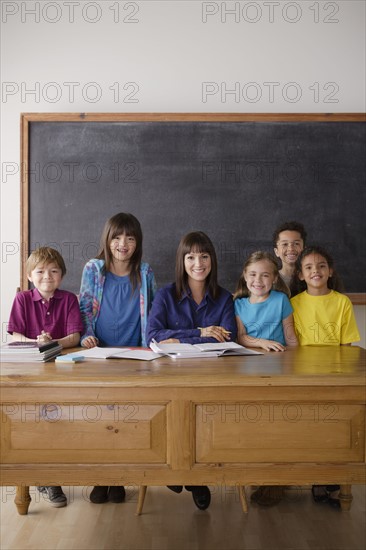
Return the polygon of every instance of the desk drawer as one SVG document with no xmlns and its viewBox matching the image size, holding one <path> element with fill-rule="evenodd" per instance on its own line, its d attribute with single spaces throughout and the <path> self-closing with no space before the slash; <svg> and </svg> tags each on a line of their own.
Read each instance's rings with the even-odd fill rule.
<svg viewBox="0 0 366 550">
<path fill-rule="evenodd" d="M 96 404 L 92 403 L 70 403 L 58 404 L 36 403 L 2 405 L 1 410 L 1 462 L 7 463 L 108 463 L 165 464 L 167 455 L 166 418 L 166 404 L 133 403 Z"/>
<path fill-rule="evenodd" d="M 364 462 L 365 407 L 361 405 L 348 405 L 333 403 L 258 402 L 244 403 L 222 402 L 218 403 L 197 404 L 195 408 L 196 418 L 196 463 L 302 462 Z"/>
</svg>

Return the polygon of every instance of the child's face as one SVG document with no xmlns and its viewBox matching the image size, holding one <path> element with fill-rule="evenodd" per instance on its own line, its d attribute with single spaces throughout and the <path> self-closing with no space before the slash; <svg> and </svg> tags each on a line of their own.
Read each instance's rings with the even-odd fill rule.
<svg viewBox="0 0 366 550">
<path fill-rule="evenodd" d="M 274 273 L 274 269 L 272 263 L 267 260 L 260 260 L 260 261 L 250 264 L 244 272 L 243 275 L 247 285 L 250 295 L 257 298 L 262 298 L 267 296 L 270 292 L 274 283 L 276 282 L 277 278 Z"/>
<path fill-rule="evenodd" d="M 301 266 L 301 271 L 299 274 L 299 279 L 305 281 L 309 294 L 329 293 L 327 285 L 328 278 L 332 276 L 333 270 L 329 266 L 326 259 L 321 255 L 314 253 L 306 256 L 302 259 Z"/>
<path fill-rule="evenodd" d="M 133 255 L 135 251 L 137 246 L 135 237 L 130 235 L 126 235 L 126 233 L 121 233 L 123 234 L 118 235 L 111 240 L 110 246 L 111 254 L 112 252 L 113 261 L 120 262 L 129 262 Z"/>
<path fill-rule="evenodd" d="M 33 283 L 34 287 L 38 290 L 43 297 L 47 298 L 53 295 L 56 289 L 60 286 L 62 278 L 62 269 L 54 262 L 46 264 L 38 264 L 32 271 L 28 276 L 28 280 Z"/>
<path fill-rule="evenodd" d="M 276 256 L 280 258 L 283 264 L 286 264 L 294 268 L 297 259 L 304 247 L 304 243 L 299 232 L 295 231 L 289 231 L 287 230 L 280 233 L 278 239 L 277 246 L 274 250 Z"/>
<path fill-rule="evenodd" d="M 195 252 L 191 252 L 185 255 L 184 260 L 184 264 L 185 270 L 188 276 L 188 285 L 190 280 L 198 282 L 203 282 L 207 278 L 211 271 L 211 256 L 207 253 Z"/>
</svg>

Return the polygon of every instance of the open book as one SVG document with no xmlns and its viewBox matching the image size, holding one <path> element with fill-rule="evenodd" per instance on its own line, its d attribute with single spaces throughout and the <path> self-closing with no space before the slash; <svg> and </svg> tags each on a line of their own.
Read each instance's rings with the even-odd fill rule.
<svg viewBox="0 0 366 550">
<path fill-rule="evenodd" d="M 156 353 L 148 349 L 140 348 L 136 349 L 126 348 L 109 348 L 95 347 L 90 349 L 83 349 L 80 353 L 86 360 L 93 359 L 128 359 L 145 360 L 149 361 L 157 358 L 163 355 L 160 353 Z"/>
<path fill-rule="evenodd" d="M 154 352 L 166 355 L 172 358 L 192 358 L 217 357 L 227 355 L 253 355 L 264 354 L 260 352 L 248 349 L 234 342 L 191 344 L 178 343 L 168 344 L 162 344 L 158 343 L 154 340 L 151 341 L 150 347 Z"/>
</svg>

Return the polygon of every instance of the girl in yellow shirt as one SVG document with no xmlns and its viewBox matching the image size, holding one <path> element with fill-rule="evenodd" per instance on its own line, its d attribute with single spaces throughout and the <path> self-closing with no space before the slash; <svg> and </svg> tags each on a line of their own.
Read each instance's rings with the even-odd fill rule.
<svg viewBox="0 0 366 550">
<path fill-rule="evenodd" d="M 334 269 L 333 259 L 323 248 L 315 246 L 304 248 L 297 262 L 297 272 L 299 280 L 306 286 L 305 290 L 291 299 L 294 312 L 295 331 L 300 345 L 345 345 L 359 341 L 360 337 L 354 315 L 352 304 L 348 297 L 340 293 L 341 283 L 339 278 Z"/>
<path fill-rule="evenodd" d="M 333 258 L 323 248 L 316 246 L 304 248 L 297 262 L 297 274 L 300 281 L 306 286 L 305 290 L 291 299 L 294 312 L 295 331 L 300 345 L 348 345 L 361 339 L 360 338 L 351 302 L 348 297 L 337 291 L 342 287 L 334 268 Z M 340 506 L 339 499 L 334 497 L 334 492 L 339 490 L 339 485 L 324 486 L 320 485 L 313 485 L 312 492 L 314 501 L 320 503 L 327 503 L 336 508 Z"/>
</svg>

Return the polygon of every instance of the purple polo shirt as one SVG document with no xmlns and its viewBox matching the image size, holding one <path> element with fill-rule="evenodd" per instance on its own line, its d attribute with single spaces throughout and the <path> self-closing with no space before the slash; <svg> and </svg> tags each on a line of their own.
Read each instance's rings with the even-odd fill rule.
<svg viewBox="0 0 366 550">
<path fill-rule="evenodd" d="M 179 339 L 181 343 L 194 343 L 217 342 L 216 338 L 201 338 L 198 327 L 221 326 L 231 332 L 231 340 L 235 340 L 237 331 L 232 295 L 226 290 L 220 287 L 220 294 L 215 301 L 207 291 L 202 302 L 197 306 L 190 293 L 186 294 L 178 301 L 175 292 L 174 282 L 159 290 L 154 299 L 148 320 L 147 335 L 147 342 L 150 343 L 153 338 L 158 342 L 170 338 Z"/>
<path fill-rule="evenodd" d="M 73 293 L 63 290 L 56 289 L 54 295 L 47 303 L 36 289 L 16 293 L 10 316 L 8 327 L 8 333 L 17 332 L 31 339 L 36 339 L 41 334 L 42 330 L 50 333 L 53 339 L 60 339 L 76 332 L 83 333 L 83 326 L 77 297 Z"/>
</svg>

